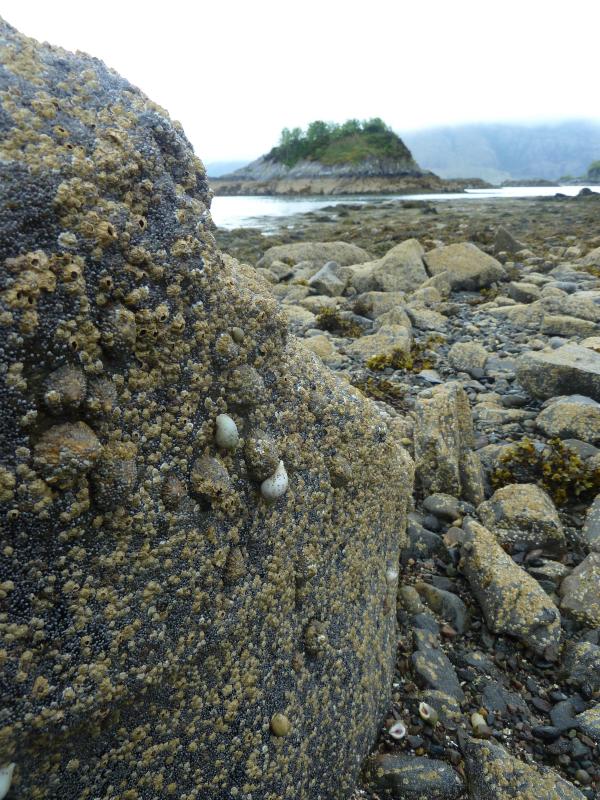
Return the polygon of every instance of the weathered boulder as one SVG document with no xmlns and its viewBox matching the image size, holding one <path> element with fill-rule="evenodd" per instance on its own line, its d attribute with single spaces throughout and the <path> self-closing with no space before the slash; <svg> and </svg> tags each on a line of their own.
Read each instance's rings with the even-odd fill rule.
<svg viewBox="0 0 600 800">
<path fill-rule="evenodd" d="M 386 313 L 404 305 L 407 296 L 402 292 L 382 292 L 373 291 L 360 294 L 358 297 L 353 298 L 352 303 L 355 313 L 370 319 L 376 319 Z"/>
<path fill-rule="evenodd" d="M 561 336 L 566 338 L 577 337 L 588 337 L 594 334 L 597 330 L 597 324 L 591 321 L 563 314 L 544 314 L 540 327 L 540 332 L 548 336 Z"/>
<path fill-rule="evenodd" d="M 592 739 L 598 744 L 600 744 L 600 703 L 583 712 L 576 717 L 579 729 L 583 733 Z"/>
<path fill-rule="evenodd" d="M 415 406 L 415 428 L 414 443 L 417 481 L 424 495 L 440 492 L 462 498 L 478 505 L 483 499 L 483 475 L 480 460 L 474 450 L 474 433 L 468 398 L 463 388 L 457 383 L 449 383 L 433 388 L 427 397 L 418 397 Z"/>
<path fill-rule="evenodd" d="M 591 687 L 592 691 L 600 691 L 600 646 L 587 641 L 567 643 L 563 653 L 562 666 L 568 682 L 578 687 L 587 684 Z"/>
<path fill-rule="evenodd" d="M 481 607 L 489 628 L 496 633 L 506 633 L 519 639 L 536 652 L 543 652 L 548 646 L 557 646 L 560 639 L 560 613 L 550 598 L 533 578 L 513 561 L 498 543 L 491 532 L 475 521 L 469 520 L 463 525 L 467 535 L 462 547 L 461 567 Z"/>
<path fill-rule="evenodd" d="M 560 588 L 561 599 L 560 608 L 590 627 L 600 627 L 600 552 L 591 552 L 562 582 Z"/>
<path fill-rule="evenodd" d="M 348 268 L 341 266 L 336 261 L 328 261 L 308 281 L 310 287 L 323 295 L 336 296 L 342 295 L 347 285 L 350 272 Z"/>
<path fill-rule="evenodd" d="M 179 127 L 159 107 L 96 59 L 35 43 L 1 22 L 0 209 L 0 517 L 3 525 L 0 588 L 2 597 L 0 678 L 3 688 L 0 765 L 15 763 L 12 793 L 22 798 L 228 798 L 238 791 L 264 800 L 346 798 L 385 711 L 396 658 L 395 595 L 412 464 L 376 407 L 330 373 L 289 334 L 275 301 L 253 270 L 219 254 L 210 232 L 209 193 L 204 170 Z M 317 259 L 359 260 L 355 247 L 333 245 L 314 251 Z"/>
<path fill-rule="evenodd" d="M 555 350 L 531 351 L 526 353 L 518 359 L 517 377 L 521 385 L 535 397 L 547 398 L 577 393 L 600 401 L 600 353 L 588 348 L 573 344 L 567 344 Z"/>
<path fill-rule="evenodd" d="M 562 439 L 579 439 L 587 443 L 596 444 L 600 443 L 600 403 L 588 397 L 580 395 L 570 395 L 554 399 L 537 417 L 536 425 L 549 437 L 558 437 Z"/>
<path fill-rule="evenodd" d="M 523 282 L 511 282 L 506 289 L 506 293 L 508 297 L 514 300 L 518 303 L 530 303 L 539 299 L 540 295 L 540 288 L 533 283 Z"/>
<path fill-rule="evenodd" d="M 483 370 L 487 361 L 489 354 L 483 346 L 476 342 L 456 342 L 450 349 L 448 353 L 448 359 L 451 365 L 458 371 L 470 373 L 474 370 Z"/>
<path fill-rule="evenodd" d="M 500 263 L 470 242 L 462 242 L 437 248 L 426 253 L 423 257 L 429 274 L 434 276 L 447 271 L 452 290 L 475 290 L 483 288 L 506 277 L 506 272 Z"/>
<path fill-rule="evenodd" d="M 311 262 L 318 270 L 329 261 L 334 261 L 341 266 L 352 265 L 370 261 L 372 257 L 368 252 L 353 244 L 339 241 L 332 242 L 300 242 L 274 246 L 268 249 L 257 263 L 257 267 L 270 269 L 274 262 L 282 262 L 292 267 L 301 262 Z"/>
<path fill-rule="evenodd" d="M 493 244 L 494 252 L 498 253 L 503 252 L 513 254 L 525 249 L 526 245 L 515 238 L 511 232 L 507 230 L 504 226 L 500 225 L 496 231 Z"/>
<path fill-rule="evenodd" d="M 530 550 L 538 548 L 548 551 L 560 551 L 565 549 L 566 541 L 561 522 L 554 504 L 548 494 L 536 484 L 510 484 L 497 490 L 491 498 L 477 507 L 478 515 L 485 526 L 492 532 L 503 547 Z"/>
<path fill-rule="evenodd" d="M 381 258 L 377 260 L 363 263 L 352 268 L 353 275 L 350 281 L 358 292 L 377 291 L 402 291 L 409 292 L 419 287 L 428 277 L 422 258 L 425 250 L 416 239 L 409 239 L 393 247 Z"/>
<path fill-rule="evenodd" d="M 366 360 L 374 356 L 386 356 L 393 357 L 395 353 L 406 354 L 410 352 L 412 341 L 411 331 L 402 325 L 394 324 L 383 325 L 373 334 L 357 338 L 346 347 L 346 352 Z"/>
<path fill-rule="evenodd" d="M 588 252 L 584 257 L 579 259 L 578 263 L 584 266 L 600 266 L 600 246 Z"/>
<path fill-rule="evenodd" d="M 526 763 L 508 753 L 503 747 L 484 740 L 458 735 L 464 759 L 469 800 L 523 800 L 530 798 L 537 800 L 585 800 L 585 796 L 574 786 L 548 767 Z"/>
<path fill-rule="evenodd" d="M 365 773 L 364 784 L 380 797 L 389 800 L 421 800 L 428 797 L 438 800 L 454 800 L 463 794 L 464 786 L 460 777 L 449 764 L 437 759 L 413 756 L 402 753 L 381 753 L 369 760 Z"/>
<path fill-rule="evenodd" d="M 592 550 L 600 552 L 600 494 L 598 494 L 589 508 L 588 508 L 582 532 L 584 540 L 587 546 Z"/>
</svg>

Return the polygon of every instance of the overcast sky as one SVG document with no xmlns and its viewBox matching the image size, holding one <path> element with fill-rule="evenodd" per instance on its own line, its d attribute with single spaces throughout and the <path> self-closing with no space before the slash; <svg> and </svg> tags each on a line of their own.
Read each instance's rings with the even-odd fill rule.
<svg viewBox="0 0 600 800">
<path fill-rule="evenodd" d="M 597 88 L 600 5 L 599 0 L 375 0 L 151 0 L 104 0 L 100 2 L 58 0 L 0 0 L 0 15 L 26 34 L 71 49 L 83 50 L 104 60 L 181 121 L 199 156 L 206 162 L 255 158 L 277 142 L 282 127 L 304 126 L 313 119 L 332 121 L 380 116 L 397 131 L 465 122 L 600 117 Z"/>
</svg>

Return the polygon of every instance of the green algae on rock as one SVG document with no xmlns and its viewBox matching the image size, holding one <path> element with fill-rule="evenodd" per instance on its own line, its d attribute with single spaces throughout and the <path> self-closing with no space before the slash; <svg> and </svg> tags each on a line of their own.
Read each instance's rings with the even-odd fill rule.
<svg viewBox="0 0 600 800">
<path fill-rule="evenodd" d="M 291 337 L 266 285 L 253 270 L 219 254 L 210 231 L 210 196 L 204 171 L 177 122 L 97 59 L 38 44 L 0 22 L 0 182 L 0 394 L 3 412 L 0 428 L 0 579 L 2 597 L 0 673 L 7 696 L 0 738 L 0 765 L 15 764 L 11 790 L 21 797 L 141 800 L 149 797 L 204 798 L 347 798 L 384 711 L 393 674 L 396 619 L 390 604 L 389 565 L 398 564 L 413 466 L 375 407 L 326 370 Z M 282 461 L 289 479 L 287 491 L 268 504 L 259 488 Z M 222 414 L 235 421 L 241 446 L 224 450 L 215 439 L 215 422 Z M 305 630 L 314 621 L 327 640 L 317 659 L 306 650 Z M 287 720 L 276 732 L 272 735 L 272 719 Z M 341 481 L 333 464 L 347 464 Z"/>
</svg>

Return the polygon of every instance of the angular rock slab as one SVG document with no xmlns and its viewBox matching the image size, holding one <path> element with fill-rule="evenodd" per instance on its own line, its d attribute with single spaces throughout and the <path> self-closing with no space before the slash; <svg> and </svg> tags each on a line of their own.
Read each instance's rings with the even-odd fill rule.
<svg viewBox="0 0 600 800">
<path fill-rule="evenodd" d="M 538 416 L 535 423 L 548 437 L 570 438 L 579 439 L 585 442 L 596 445 L 600 443 L 600 403 L 590 398 L 579 395 L 570 395 L 572 396 L 561 397 L 550 403 Z"/>
<path fill-rule="evenodd" d="M 485 253 L 472 243 L 468 242 L 461 242 L 437 248 L 426 253 L 423 258 L 427 269 L 431 276 L 435 276 L 443 272 L 447 272 L 452 290 L 475 290 L 484 288 L 497 281 L 502 280 L 506 277 L 506 273 L 499 261 Z"/>
<path fill-rule="evenodd" d="M 515 563 L 512 559 L 500 546 L 491 532 L 475 521 L 469 520 L 463 523 L 467 538 L 462 547 L 461 567 L 482 610 L 488 626 L 493 632 L 509 634 L 519 639 L 536 652 L 540 653 L 550 646 L 558 646 L 560 639 L 560 613 L 550 598 L 532 577 Z"/>
<path fill-rule="evenodd" d="M 257 264 L 258 267 L 269 268 L 275 262 L 281 261 L 292 266 L 301 262 L 311 262 L 319 269 L 330 261 L 335 261 L 340 266 L 347 266 L 370 261 L 372 257 L 368 252 L 357 246 L 350 243 L 336 241 L 332 242 L 300 242 L 274 246 L 268 249 Z"/>
<path fill-rule="evenodd" d="M 518 382 L 532 395 L 541 398 L 547 398 L 579 393 L 600 402 L 600 354 L 591 349 L 573 344 L 568 344 L 555 350 L 533 351 L 525 354 L 518 360 L 517 373 Z"/>
<path fill-rule="evenodd" d="M 353 276 L 351 283 L 359 293 L 370 291 L 402 291 L 409 292 L 416 289 L 428 279 L 422 258 L 425 251 L 417 239 L 409 239 L 393 247 L 381 258 L 377 260 L 363 263 L 352 268 Z"/>
<path fill-rule="evenodd" d="M 440 492 L 462 498 L 477 505 L 483 501 L 483 474 L 479 457 L 474 451 L 474 433 L 468 397 L 459 383 L 448 383 L 434 388 L 427 397 L 418 397 L 415 406 L 415 429 L 414 442 L 417 482 L 424 495 Z"/>
<path fill-rule="evenodd" d="M 503 547 L 525 549 L 529 550 L 539 548 L 549 551 L 563 551 L 566 547 L 566 541 L 562 525 L 554 504 L 548 494 L 536 484 L 510 484 L 497 490 L 490 499 L 479 506 L 477 512 L 483 523 L 495 536 L 498 541 Z"/>
<path fill-rule="evenodd" d="M 397 568 L 412 466 L 373 404 L 356 395 L 290 337 L 274 300 L 254 271 L 220 255 L 209 231 L 209 192 L 203 168 L 178 125 L 145 96 L 97 60 L 36 43 L 1 24 L 0 204 L 0 513 L 3 529 L 1 573 L 3 722 L 0 732 L 0 764 L 16 763 L 11 792 L 22 798 L 231 798 L 235 789 L 258 799 L 347 797 L 387 705 L 396 651 L 395 601 Z M 241 441 L 224 451 L 215 444 L 215 419 L 227 413 Z"/>
<path fill-rule="evenodd" d="M 464 756 L 469 800 L 524 800 L 530 798 L 537 800 L 585 800 L 585 796 L 574 786 L 549 768 L 528 764 L 514 757 L 502 747 L 483 740 L 477 740 L 463 735 L 459 737 L 462 751 Z"/>
<path fill-rule="evenodd" d="M 400 753 L 389 753 L 376 756 L 369 763 L 365 777 L 365 784 L 380 797 L 390 800 L 420 800 L 425 797 L 440 800 L 454 800 L 460 796 L 464 790 L 463 781 L 447 762 L 431 758 L 417 757 Z"/>
<path fill-rule="evenodd" d="M 581 622 L 592 627 L 600 627 L 600 552 L 592 552 L 563 580 L 560 587 L 561 601 L 560 607 Z"/>
</svg>

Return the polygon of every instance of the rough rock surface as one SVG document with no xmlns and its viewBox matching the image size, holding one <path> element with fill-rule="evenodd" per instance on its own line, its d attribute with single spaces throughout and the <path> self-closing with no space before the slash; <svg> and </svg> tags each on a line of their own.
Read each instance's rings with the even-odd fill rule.
<svg viewBox="0 0 600 800">
<path fill-rule="evenodd" d="M 421 800 L 421 798 L 434 798 L 438 800 L 453 800 L 461 795 L 464 789 L 463 783 L 458 774 L 449 765 L 442 761 L 399 754 L 383 754 L 372 760 L 368 767 L 366 782 L 380 797 L 392 800 Z"/>
<path fill-rule="evenodd" d="M 591 627 L 600 627 L 600 552 L 592 552 L 561 582 L 560 592 L 562 597 L 561 608 Z"/>
<path fill-rule="evenodd" d="M 535 484 L 511 484 L 497 490 L 491 498 L 478 507 L 478 514 L 484 525 L 491 531 L 502 546 L 506 548 L 531 549 L 539 548 L 552 551 L 561 551 L 565 549 L 566 543 L 562 525 L 553 502 L 546 492 Z"/>
<path fill-rule="evenodd" d="M 428 272 L 434 276 L 446 271 L 453 290 L 470 290 L 483 288 L 506 277 L 506 272 L 500 263 L 493 257 L 485 253 L 472 243 L 465 242 L 440 247 L 426 253 L 424 259 Z"/>
<path fill-rule="evenodd" d="M 553 770 L 526 763 L 510 755 L 503 747 L 485 741 L 464 737 L 462 743 L 469 796 L 471 800 L 534 800 L 584 800 L 584 795 L 572 784 L 559 776 Z"/>
<path fill-rule="evenodd" d="M 537 582 L 516 564 L 509 555 L 504 552 L 490 531 L 474 521 L 467 521 L 465 527 L 468 537 L 462 548 L 462 568 L 482 609 L 489 628 L 497 633 L 507 633 L 518 638 L 535 651 L 542 652 L 549 646 L 557 646 L 560 638 L 560 613 L 550 598 L 542 589 Z"/>
<path fill-rule="evenodd" d="M 520 384 L 535 397 L 547 398 L 576 393 L 600 402 L 600 353 L 576 344 L 567 344 L 559 349 L 525 353 L 519 360 L 517 375 Z"/>
<path fill-rule="evenodd" d="M 353 268 L 352 284 L 358 292 L 375 291 L 402 291 L 409 292 L 421 286 L 428 278 L 423 262 L 422 257 L 425 251 L 417 239 L 409 239 L 392 248 L 380 259 L 370 262 L 366 262 Z"/>
<path fill-rule="evenodd" d="M 417 480 L 424 494 L 439 492 L 447 493 L 479 504 L 483 499 L 483 489 L 481 465 L 477 454 L 473 452 L 474 437 L 471 415 L 468 400 L 464 390 L 457 382 L 433 388 L 429 397 L 419 397 L 415 409 L 415 438 L 414 443 Z"/>
<path fill-rule="evenodd" d="M 592 550 L 600 552 L 600 495 L 597 495 L 587 512 L 582 532 L 585 542 Z"/>
<path fill-rule="evenodd" d="M 293 244 L 273 246 L 266 251 L 262 259 L 258 262 L 257 266 L 263 268 L 270 268 L 274 262 L 282 262 L 290 266 L 303 262 L 311 262 L 319 269 L 330 261 L 334 261 L 341 266 L 346 266 L 370 261 L 371 257 L 369 253 L 355 245 L 344 242 L 299 242 Z"/>
<path fill-rule="evenodd" d="M 387 703 L 396 647 L 393 605 L 411 464 L 374 406 L 328 372 L 288 334 L 273 298 L 253 271 L 221 257 L 209 232 L 209 196 L 204 171 L 179 127 L 157 106 L 97 60 L 35 43 L 1 23 L 0 210 L 0 399 L 0 509 L 4 528 L 0 583 L 3 602 L 1 676 L 6 700 L 0 736 L 0 764 L 15 762 L 12 792 L 22 798 L 232 798 L 346 798 Z M 225 413 L 241 438 L 236 449 L 220 450 L 215 444 L 215 419 Z M 315 260 L 342 259 L 341 247 L 351 249 L 350 264 L 360 259 L 349 244 L 314 253 Z"/>
<path fill-rule="evenodd" d="M 537 416 L 536 425 L 549 437 L 557 436 L 561 438 L 576 438 L 594 444 L 600 443 L 600 403 L 588 397 L 577 395 L 556 398 Z"/>
</svg>

